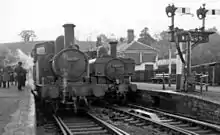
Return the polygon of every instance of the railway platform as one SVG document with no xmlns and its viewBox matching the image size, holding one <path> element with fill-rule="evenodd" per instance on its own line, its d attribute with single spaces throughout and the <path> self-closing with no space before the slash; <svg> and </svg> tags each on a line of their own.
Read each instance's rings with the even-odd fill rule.
<svg viewBox="0 0 220 135">
<path fill-rule="evenodd" d="M 141 83 L 133 82 L 133 83 L 138 85 L 138 98 L 137 103 L 142 105 L 143 106 L 147 106 L 151 105 L 157 108 L 164 110 L 168 112 L 179 114 L 184 116 L 189 117 L 203 121 L 209 122 L 220 125 L 220 87 L 209 87 L 208 90 L 201 93 L 199 87 L 197 87 L 195 92 L 189 92 L 187 93 L 183 92 L 179 92 L 175 90 L 176 86 L 172 84 L 169 88 L 167 83 L 166 85 L 166 89 L 164 91 L 162 88 L 162 84 Z"/>
<path fill-rule="evenodd" d="M 36 122 L 35 115 L 35 105 L 34 98 L 28 88 L 26 88 L 22 91 L 18 91 L 16 87 L 14 86 L 9 87 L 11 88 L 0 88 L 0 125 L 1 131 L 0 129 L 0 134 L 5 135 L 35 135 L 36 131 L 35 127 L 36 129 L 35 120 Z"/>
<path fill-rule="evenodd" d="M 205 100 L 211 101 L 212 102 L 216 102 L 220 104 L 220 86 L 208 86 L 208 91 L 205 91 L 205 88 L 203 88 L 203 92 L 201 94 L 200 90 L 200 86 L 197 85 L 196 88 L 197 89 L 193 92 L 186 92 L 188 93 L 178 92 L 176 90 L 176 85 L 174 84 L 172 84 L 170 88 L 167 83 L 166 85 L 165 83 L 165 90 L 162 89 L 162 84 L 145 83 L 133 82 L 133 83 L 138 85 L 138 89 L 144 90 L 161 91 L 165 92 L 169 92 L 174 93 L 172 92 L 178 93 L 185 94 L 196 97 L 201 98 Z"/>
</svg>

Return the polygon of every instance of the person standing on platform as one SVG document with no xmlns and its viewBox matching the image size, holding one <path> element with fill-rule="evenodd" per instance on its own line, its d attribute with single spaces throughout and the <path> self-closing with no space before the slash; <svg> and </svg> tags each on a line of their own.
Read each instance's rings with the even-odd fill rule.
<svg viewBox="0 0 220 135">
<path fill-rule="evenodd" d="M 1 67 L 0 72 L 0 87 L 4 86 L 3 85 L 3 69 Z"/>
<path fill-rule="evenodd" d="M 12 71 L 10 74 L 10 79 L 11 85 L 14 85 L 14 73 Z"/>
<path fill-rule="evenodd" d="M 18 62 L 18 65 L 15 69 L 15 73 L 16 71 L 17 76 L 18 90 L 22 90 L 22 86 L 24 86 L 25 74 L 25 70 L 22 66 L 22 62 Z"/>
<path fill-rule="evenodd" d="M 15 86 L 17 86 L 17 73 L 15 71 L 13 74 L 14 78 Z"/>
<path fill-rule="evenodd" d="M 3 70 L 3 88 L 6 88 L 6 83 L 8 88 L 9 88 L 9 84 L 10 78 L 8 67 L 5 67 Z"/>
<path fill-rule="evenodd" d="M 24 84 L 21 86 L 25 87 L 26 81 L 26 76 L 27 72 L 24 68 L 24 79 L 22 84 Z"/>
</svg>

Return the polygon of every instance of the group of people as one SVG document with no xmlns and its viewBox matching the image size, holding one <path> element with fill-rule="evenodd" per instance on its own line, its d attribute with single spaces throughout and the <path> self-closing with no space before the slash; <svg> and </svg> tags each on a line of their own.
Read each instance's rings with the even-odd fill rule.
<svg viewBox="0 0 220 135">
<path fill-rule="evenodd" d="M 18 64 L 13 70 L 12 67 L 6 67 L 1 70 L 0 79 L 0 87 L 6 88 L 6 85 L 8 89 L 11 86 L 9 85 L 13 85 L 17 86 L 18 90 L 22 90 L 22 87 L 25 87 L 26 77 L 27 72 L 22 66 L 22 62 L 18 62 Z"/>
</svg>

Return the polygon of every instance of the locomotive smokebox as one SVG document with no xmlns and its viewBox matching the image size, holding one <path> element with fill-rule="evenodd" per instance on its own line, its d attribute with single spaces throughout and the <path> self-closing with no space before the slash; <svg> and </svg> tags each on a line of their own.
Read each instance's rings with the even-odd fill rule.
<svg viewBox="0 0 220 135">
<path fill-rule="evenodd" d="M 55 52 L 56 54 L 61 51 L 64 47 L 64 36 L 61 36 L 57 37 L 57 38 L 55 42 Z"/>
<path fill-rule="evenodd" d="M 64 35 L 65 33 L 64 43 L 64 48 L 73 48 L 77 49 L 75 46 L 74 29 L 75 25 L 73 24 L 65 24 L 63 25 L 64 29 Z"/>
<path fill-rule="evenodd" d="M 116 40 L 111 41 L 109 42 L 111 50 L 110 49 L 111 53 L 111 56 L 115 58 L 117 57 L 117 47 L 118 41 Z"/>
</svg>

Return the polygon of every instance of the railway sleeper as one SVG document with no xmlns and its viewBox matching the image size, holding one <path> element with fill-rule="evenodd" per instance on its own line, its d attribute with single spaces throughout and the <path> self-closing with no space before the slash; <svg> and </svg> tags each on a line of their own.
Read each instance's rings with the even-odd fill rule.
<svg viewBox="0 0 220 135">
<path fill-rule="evenodd" d="M 120 117 L 117 119 L 125 119 L 123 120 L 128 119 L 131 117 L 127 116 L 122 116 L 124 117 Z"/>
<path fill-rule="evenodd" d="M 187 124 L 182 123 L 184 124 L 180 124 L 176 126 L 186 129 L 184 128 L 191 127 L 190 125 L 186 123 Z"/>
<path fill-rule="evenodd" d="M 98 130 L 103 130 L 103 128 L 98 126 L 96 127 L 91 127 L 87 128 L 89 127 L 85 127 L 77 128 L 73 129 L 69 127 L 72 132 L 83 131 L 98 131 L 96 130 L 100 131 Z"/>
<path fill-rule="evenodd" d="M 90 124 L 93 125 L 97 124 L 91 121 L 89 122 L 84 122 L 76 123 L 78 122 L 69 123 L 65 122 L 67 126 L 73 126 L 71 125 L 75 126 L 79 126 L 78 125 L 82 126 Z"/>
<path fill-rule="evenodd" d="M 193 130 L 197 130 L 201 129 L 201 128 L 197 126 L 195 127 L 184 127 L 185 129 L 193 131 Z"/>
<path fill-rule="evenodd" d="M 171 119 L 163 119 L 165 120 L 160 120 L 160 121 L 165 123 L 168 122 L 173 122 L 175 120 Z"/>
<path fill-rule="evenodd" d="M 180 121 L 172 121 L 170 122 L 166 122 L 166 124 L 175 125 L 182 124 L 182 122 Z"/>
<path fill-rule="evenodd" d="M 142 126 L 146 125 L 145 122 L 141 122 L 141 123 L 134 124 L 137 126 Z"/>
<path fill-rule="evenodd" d="M 128 119 L 124 119 L 124 121 L 129 122 L 130 121 L 134 121 L 134 118 L 130 118 Z"/>
<path fill-rule="evenodd" d="M 85 124 L 87 125 L 83 125 L 83 127 L 86 128 L 94 127 L 99 126 L 97 124 L 93 125 L 95 124 Z M 82 126 L 82 125 L 70 125 L 67 127 L 72 128 L 81 128 Z"/>
<path fill-rule="evenodd" d="M 106 130 L 101 130 L 99 131 L 84 131 L 76 132 L 72 132 L 72 134 L 77 135 L 86 135 L 99 134 L 107 135 L 108 131 Z"/>
<path fill-rule="evenodd" d="M 141 122 L 139 120 L 136 120 L 128 122 L 131 124 L 136 124 Z"/>
<path fill-rule="evenodd" d="M 205 135 L 208 135 L 208 133 L 212 133 L 214 131 L 210 130 L 197 130 L 199 131 L 194 131 L 197 133 L 203 135 L 201 134 Z"/>
</svg>

